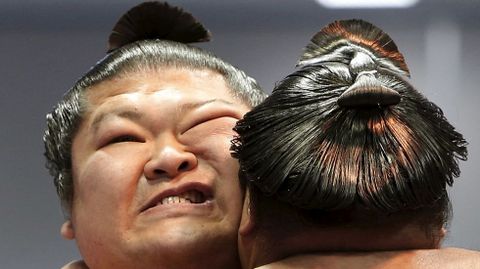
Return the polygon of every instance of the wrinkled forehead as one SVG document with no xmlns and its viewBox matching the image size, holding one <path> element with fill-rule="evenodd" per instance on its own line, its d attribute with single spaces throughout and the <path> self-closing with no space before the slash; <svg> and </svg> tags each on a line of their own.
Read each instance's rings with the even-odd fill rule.
<svg viewBox="0 0 480 269">
<path fill-rule="evenodd" d="M 164 67 L 160 69 L 121 73 L 107 80 L 101 82 L 87 89 L 86 94 L 86 100 L 90 106 L 98 105 L 110 98 L 117 95 L 140 92 L 143 93 L 152 93 L 159 92 L 163 90 L 174 90 L 181 91 L 183 98 L 195 98 L 201 96 L 209 96 L 213 98 L 231 99 L 232 102 L 241 103 L 241 101 L 234 97 L 233 92 L 228 85 L 224 77 L 218 72 L 208 69 L 197 69 L 174 67 Z"/>
</svg>

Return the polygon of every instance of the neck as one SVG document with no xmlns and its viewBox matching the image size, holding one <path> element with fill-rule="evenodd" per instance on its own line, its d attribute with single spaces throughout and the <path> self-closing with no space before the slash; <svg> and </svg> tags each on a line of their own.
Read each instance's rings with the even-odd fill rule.
<svg viewBox="0 0 480 269">
<path fill-rule="evenodd" d="M 283 227 L 281 232 L 273 230 L 261 230 L 255 229 L 248 235 L 241 236 L 239 239 L 243 268 L 253 268 L 267 264 L 293 256 L 322 252 L 352 252 L 375 251 L 390 251 L 412 249 L 425 249 L 438 248 L 440 244 L 438 240 L 435 242 L 426 235 L 418 226 L 407 225 L 384 228 L 368 228 L 334 227 L 336 228 L 307 226 L 301 227 L 290 227 L 288 230 Z"/>
</svg>

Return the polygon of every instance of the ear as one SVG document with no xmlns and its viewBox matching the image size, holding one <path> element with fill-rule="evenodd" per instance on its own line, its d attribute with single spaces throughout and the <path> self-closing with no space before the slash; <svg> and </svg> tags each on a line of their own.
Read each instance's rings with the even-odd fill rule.
<svg viewBox="0 0 480 269">
<path fill-rule="evenodd" d="M 446 236 L 447 232 L 447 229 L 444 227 L 442 227 L 440 234 L 441 239 L 442 239 Z"/>
<path fill-rule="evenodd" d="M 60 233 L 64 239 L 71 240 L 75 238 L 75 234 L 73 224 L 71 221 L 72 220 L 67 220 L 62 224 L 61 228 Z"/>
<path fill-rule="evenodd" d="M 240 224 L 239 231 L 239 235 L 243 236 L 242 237 L 250 235 L 253 230 L 255 227 L 255 220 L 253 215 L 251 211 L 250 195 L 248 189 L 247 190 L 245 196 Z"/>
<path fill-rule="evenodd" d="M 437 241 L 433 244 L 435 244 L 435 248 L 441 248 L 442 243 L 445 238 L 446 235 L 448 231 L 447 230 L 445 227 L 442 227 L 438 235 L 438 236 L 435 241 Z"/>
</svg>

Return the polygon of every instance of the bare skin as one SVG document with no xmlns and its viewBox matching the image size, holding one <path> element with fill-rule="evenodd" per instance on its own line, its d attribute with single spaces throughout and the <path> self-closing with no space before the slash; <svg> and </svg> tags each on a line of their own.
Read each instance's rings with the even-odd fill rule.
<svg viewBox="0 0 480 269">
<path fill-rule="evenodd" d="M 353 269 L 396 269 L 400 268 L 411 269 L 476 269 L 480 268 L 480 253 L 476 251 L 454 248 L 444 248 L 446 249 L 430 250 L 400 251 L 365 253 L 342 253 L 320 254 L 301 255 L 289 258 L 273 263 L 256 268 L 259 269 L 287 269 L 291 268 L 304 269 L 342 269 L 346 268 Z M 66 265 L 61 269 L 89 269 L 83 261 L 75 261 Z"/>
<path fill-rule="evenodd" d="M 347 253 L 315 254 L 303 255 L 292 257 L 256 268 L 261 269 L 286 269 L 290 268 L 303 269 L 341 269 L 345 268 L 354 269 L 393 269 L 397 268 L 416 269 L 476 269 L 480 268 L 480 252 L 455 248 L 444 248 L 446 249 L 430 250 L 398 251 L 381 252 Z"/>
<path fill-rule="evenodd" d="M 95 189 L 101 190 L 102 185 L 109 189 L 118 188 L 116 193 L 128 194 L 116 198 L 132 198 L 127 200 L 131 205 L 138 201 L 144 201 L 149 188 L 157 184 L 181 183 L 181 177 L 188 179 L 185 175 L 196 173 L 207 175 L 211 172 L 224 175 L 213 180 L 220 206 L 218 211 L 224 221 L 216 223 L 205 221 L 204 217 L 192 216 L 187 209 L 185 215 L 175 217 L 166 215 L 158 216 L 144 232 L 133 234 L 140 235 L 141 242 L 136 245 L 151 244 L 155 247 L 159 258 L 168 263 L 164 268 L 178 268 L 190 266 L 180 264 L 179 257 L 185 262 L 185 255 L 193 256 L 206 254 L 198 252 L 199 246 L 205 246 L 204 240 L 221 240 L 225 242 L 236 241 L 236 232 L 239 220 L 241 195 L 236 172 L 238 168 L 236 161 L 230 158 L 228 149 L 232 135 L 231 126 L 249 109 L 230 97 L 222 79 L 209 72 L 183 75 L 171 69 L 169 79 L 162 82 L 154 74 L 134 75 L 128 79 L 115 80 L 98 86 L 108 89 L 101 95 L 90 95 L 92 110 L 80 130 L 80 134 L 74 143 L 74 154 L 76 182 L 77 186 L 86 186 L 77 190 L 72 221 L 67 221 L 62 228 L 62 235 L 69 239 L 76 239 L 91 268 L 122 268 L 118 264 L 126 261 L 115 261 L 114 266 L 96 263 L 102 260 L 100 256 L 111 255 L 108 248 L 90 252 L 92 242 L 101 235 L 103 239 L 119 240 L 121 247 L 123 239 L 115 236 L 119 234 L 129 234 L 128 229 L 115 233 L 110 230 L 96 230 L 105 227 L 122 228 L 108 223 L 110 217 L 135 222 L 136 217 L 123 210 L 108 209 L 108 204 L 114 201 L 123 208 L 129 207 L 107 192 L 96 192 L 109 195 L 95 196 L 87 187 L 91 184 L 96 184 Z M 131 100 L 138 102 L 133 107 L 142 108 L 146 112 L 143 116 L 154 115 L 174 115 L 178 104 L 169 107 L 165 102 L 169 100 L 174 103 L 185 98 L 172 98 L 186 95 L 204 100 L 212 95 L 227 102 L 219 104 L 219 108 L 201 107 L 193 113 L 180 115 L 180 122 L 198 121 L 190 117 L 201 114 L 213 119 L 204 122 L 199 132 L 206 132 L 205 135 L 195 135 L 203 140 L 190 144 L 175 137 L 162 136 L 177 124 L 168 125 L 172 117 L 166 117 L 158 129 L 150 129 L 131 118 L 115 117 L 108 119 L 107 126 L 99 126 L 108 132 L 108 124 L 114 125 L 117 130 L 141 130 L 152 137 L 156 137 L 167 146 L 155 146 L 160 160 L 166 149 L 176 162 L 164 163 L 156 162 L 163 171 L 171 171 L 163 176 L 168 180 L 159 180 L 149 167 L 148 160 L 136 156 L 134 152 L 143 152 L 131 137 L 118 139 L 106 147 L 89 147 L 95 140 L 88 140 L 88 129 L 96 112 L 114 105 L 132 105 Z M 480 268 L 480 253 L 473 251 L 457 249 L 407 251 L 315 254 L 294 256 L 260 267 L 264 269 L 305 268 L 373 268 L 377 269 L 406 268 Z M 214 250 L 223 260 L 217 261 L 227 268 L 237 267 L 236 246 L 225 243 L 220 251 Z M 204 86 L 221 90 L 212 92 L 208 95 L 195 95 L 195 88 L 200 84 L 198 78 L 208 78 L 209 83 L 217 81 L 219 87 Z M 102 181 L 101 174 L 109 175 L 108 180 L 119 171 L 123 172 L 113 178 L 125 178 L 126 182 L 131 179 L 132 184 L 115 186 L 109 185 L 112 181 L 106 180 Z M 95 175 L 97 181 L 88 183 L 91 178 L 88 172 L 95 160 L 99 162 L 103 160 L 108 161 L 109 165 L 94 166 L 99 173 Z M 83 260 L 66 264 L 62 269 L 89 269 Z M 182 172 L 177 169 L 184 160 L 204 166 L 203 172 L 194 165 Z M 164 249 L 176 249 L 180 244 L 185 244 L 184 252 L 176 256 Z M 196 162 L 188 153 L 193 151 L 194 146 L 201 147 L 202 142 L 209 146 L 195 153 Z M 154 106 L 148 106 L 144 101 L 153 102 L 156 96 L 164 97 Z M 204 223 L 208 229 L 195 233 L 196 224 Z M 130 154 L 115 155 L 117 147 L 122 147 L 121 152 L 131 151 Z M 123 268 L 135 268 L 138 261 L 133 260 Z M 165 239 L 167 235 L 173 235 L 167 240 L 152 242 L 149 237 Z M 194 237 L 185 237 L 184 230 L 191 230 Z M 114 169 L 116 161 L 124 166 L 123 170 Z M 95 157 L 99 154 L 97 149 L 101 149 L 102 158 Z M 213 268 L 199 263 L 200 268 Z M 126 85 L 135 90 L 124 90 Z M 207 152 L 210 157 L 202 160 Z M 125 247 L 132 247 L 131 240 Z M 138 174 L 127 171 L 143 171 Z M 227 260 L 231 260 L 230 266 L 225 264 Z M 95 208 L 103 203 L 106 207 Z M 113 214 L 105 214 L 106 209 Z M 149 182 L 154 185 L 141 185 Z M 237 104 L 231 107 L 227 103 Z M 146 122 L 155 126 L 155 122 Z M 136 129 L 127 129 L 137 125 Z M 190 90 L 188 81 L 191 80 Z"/>
<path fill-rule="evenodd" d="M 399 268 L 412 269 L 427 269 L 480 268 L 480 252 L 465 249 L 453 248 L 441 248 L 441 240 L 446 232 L 444 228 L 440 230 L 438 239 L 432 241 L 418 225 L 406 225 L 395 218 L 391 224 L 384 227 L 368 227 L 358 228 L 337 226 L 329 228 L 306 225 L 302 219 L 292 218 L 291 207 L 279 206 L 269 206 L 269 221 L 264 220 L 260 224 L 250 209 L 249 194 L 248 189 L 243 208 L 238 240 L 240 257 L 244 269 L 258 268 L 263 269 L 285 269 L 289 268 L 312 269 L 395 269 Z"/>
<path fill-rule="evenodd" d="M 229 156 L 230 141 L 234 135 L 233 126 L 249 108 L 232 96 L 222 76 L 212 71 L 165 68 L 160 71 L 155 71 L 129 74 L 95 85 L 88 93 L 89 108 L 73 141 L 72 152 L 73 174 L 75 190 L 71 218 L 62 227 L 61 234 L 68 239 L 75 239 L 86 264 L 73 263 L 64 268 L 81 268 L 87 264 L 91 268 L 239 268 L 236 238 L 241 213 L 243 194 L 238 181 L 238 163 Z"/>
</svg>

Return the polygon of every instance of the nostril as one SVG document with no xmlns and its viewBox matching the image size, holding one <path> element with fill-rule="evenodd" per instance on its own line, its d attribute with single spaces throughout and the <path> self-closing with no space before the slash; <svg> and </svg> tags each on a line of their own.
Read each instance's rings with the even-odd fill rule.
<svg viewBox="0 0 480 269">
<path fill-rule="evenodd" d="M 181 174 L 189 171 L 197 166 L 197 161 L 196 156 L 192 154 L 188 155 L 175 149 L 176 150 L 164 150 L 157 155 L 153 156 L 144 166 L 144 173 L 146 177 L 150 179 L 167 178 L 171 179 Z"/>
<path fill-rule="evenodd" d="M 185 162 L 182 162 L 178 168 L 178 171 L 185 171 L 189 169 L 189 163 L 187 161 L 183 161 Z"/>
<path fill-rule="evenodd" d="M 154 169 L 153 171 L 155 175 L 159 175 L 166 174 L 166 171 L 165 171 L 161 169 Z"/>
</svg>

